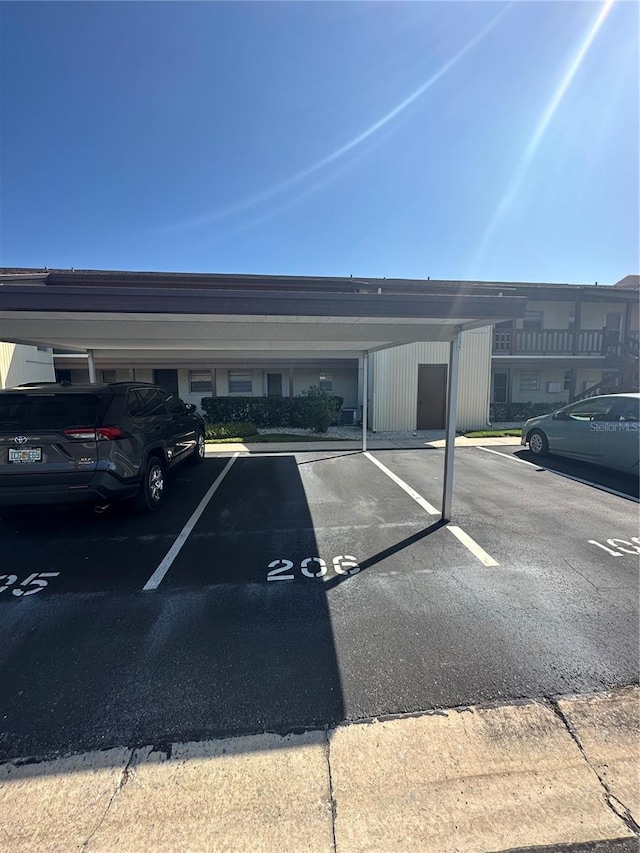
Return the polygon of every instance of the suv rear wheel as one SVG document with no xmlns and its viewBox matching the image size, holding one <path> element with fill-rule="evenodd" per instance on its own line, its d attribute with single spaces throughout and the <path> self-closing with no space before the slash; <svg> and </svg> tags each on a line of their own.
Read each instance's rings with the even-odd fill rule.
<svg viewBox="0 0 640 853">
<path fill-rule="evenodd" d="M 151 456 L 148 460 L 140 490 L 133 500 L 134 509 L 139 512 L 152 512 L 157 510 L 162 503 L 165 495 L 166 478 L 164 465 L 161 459 L 156 456 Z"/>
</svg>

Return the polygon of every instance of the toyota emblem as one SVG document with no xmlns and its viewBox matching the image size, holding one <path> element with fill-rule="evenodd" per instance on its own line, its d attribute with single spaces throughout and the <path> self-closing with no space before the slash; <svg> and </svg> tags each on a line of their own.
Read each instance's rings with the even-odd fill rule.
<svg viewBox="0 0 640 853">
<path fill-rule="evenodd" d="M 22 445 L 26 443 L 28 439 L 27 438 L 27 437 L 23 435 L 19 435 L 14 438 L 14 442 L 19 445 Z"/>
</svg>

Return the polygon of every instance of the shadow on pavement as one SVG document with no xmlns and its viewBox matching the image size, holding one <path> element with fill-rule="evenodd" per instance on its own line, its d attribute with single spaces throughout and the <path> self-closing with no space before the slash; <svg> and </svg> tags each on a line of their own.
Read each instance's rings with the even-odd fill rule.
<svg viewBox="0 0 640 853">
<path fill-rule="evenodd" d="M 640 491 L 640 481 L 638 477 L 603 467 L 563 457 L 552 455 L 541 458 L 533 454 L 527 449 L 522 448 L 514 452 L 515 457 L 531 463 L 542 469 L 560 474 L 585 480 L 594 485 L 617 491 L 634 498 L 638 498 Z"/>
<path fill-rule="evenodd" d="M 0 761 L 122 746 L 135 747 L 151 744 L 166 751 L 170 743 L 260 732 L 288 733 L 334 724 L 344 719 L 343 695 L 324 583 L 266 583 L 265 572 L 271 560 L 281 554 L 297 561 L 319 553 L 310 510 L 294 456 L 246 461 L 256 473 L 248 480 L 249 469 L 232 468 L 226 481 L 227 491 L 205 522 L 209 527 L 219 524 L 225 509 L 235 501 L 243 507 L 226 520 L 236 526 L 237 541 L 248 546 L 216 555 L 203 540 L 181 565 L 183 574 L 191 564 L 202 585 L 161 587 L 156 591 L 77 592 L 72 595 L 35 595 L 29 599 L 10 599 L 2 608 L 0 624 Z M 251 522 L 263 513 L 267 524 L 301 531 L 283 544 L 249 536 Z M 121 542 L 112 559 L 114 573 L 127 574 L 127 544 Z M 54 540 L 54 518 L 47 517 L 34 535 Z M 126 521 L 140 532 L 146 530 L 145 516 Z M 161 512 L 148 522 L 154 528 L 161 523 Z M 189 515 L 201 497 L 192 493 Z M 94 520 L 87 522 L 93 534 Z"/>
</svg>

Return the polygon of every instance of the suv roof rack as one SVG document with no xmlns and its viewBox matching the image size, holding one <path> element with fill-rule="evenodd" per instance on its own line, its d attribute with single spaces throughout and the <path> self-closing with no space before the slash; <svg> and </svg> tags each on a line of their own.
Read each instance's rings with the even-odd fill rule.
<svg viewBox="0 0 640 853">
<path fill-rule="evenodd" d="M 47 381 L 33 382 L 23 383 L 17 386 L 13 386 L 16 388 L 26 388 L 46 386 L 54 385 L 66 387 L 72 384 L 69 380 L 61 380 L 59 381 Z"/>
<path fill-rule="evenodd" d="M 158 387 L 157 384 L 139 380 L 117 380 L 117 381 L 106 383 L 110 386 L 117 385 L 147 385 L 155 387 Z"/>
</svg>

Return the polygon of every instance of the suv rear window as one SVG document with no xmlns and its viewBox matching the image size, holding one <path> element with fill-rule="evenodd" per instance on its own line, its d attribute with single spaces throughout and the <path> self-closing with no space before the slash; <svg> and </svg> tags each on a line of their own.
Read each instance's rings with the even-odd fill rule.
<svg viewBox="0 0 640 853">
<path fill-rule="evenodd" d="M 98 397 L 88 394 L 68 394 L 40 395 L 14 394 L 0 395 L 0 430 L 60 430 L 76 426 L 95 426 L 98 416 L 100 401 Z"/>
</svg>

